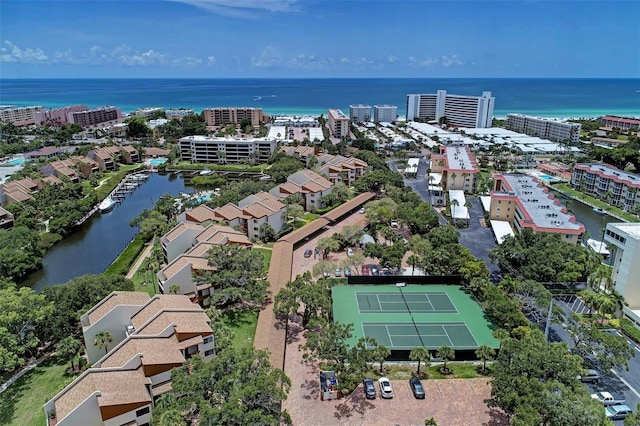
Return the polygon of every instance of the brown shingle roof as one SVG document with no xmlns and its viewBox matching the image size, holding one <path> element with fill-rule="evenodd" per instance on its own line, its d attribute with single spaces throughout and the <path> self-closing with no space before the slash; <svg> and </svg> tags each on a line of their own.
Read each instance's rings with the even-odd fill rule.
<svg viewBox="0 0 640 426">
<path fill-rule="evenodd" d="M 142 306 L 150 300 L 148 293 L 142 292 L 129 292 L 122 291 L 118 292 L 113 292 L 107 296 L 90 310 L 87 313 L 90 324 L 93 324 L 99 320 L 116 306 L 119 305 L 137 305 Z"/>
<path fill-rule="evenodd" d="M 172 241 L 185 231 L 190 230 L 194 230 L 199 231 L 206 229 L 202 225 L 194 223 L 182 222 L 177 225 L 170 231 L 164 235 L 163 239 L 168 242 Z"/>
<path fill-rule="evenodd" d="M 376 194 L 369 192 L 365 192 L 357 196 L 323 215 L 322 217 L 332 222 L 334 222 L 339 219 L 350 211 L 361 206 L 361 205 L 374 198 Z"/>
<path fill-rule="evenodd" d="M 191 210 L 186 211 L 187 220 L 200 223 L 210 220 L 215 221 L 216 219 L 214 210 L 207 206 L 203 204 Z"/>
<path fill-rule="evenodd" d="M 164 311 L 151 319 L 147 324 L 136 331 L 140 335 L 156 335 L 164 330 L 172 324 L 175 326 L 175 331 L 180 339 L 180 335 L 191 337 L 191 335 L 196 334 L 207 336 L 212 334 L 209 317 L 201 310 L 168 311 Z M 180 296 L 188 300 L 188 297 Z"/>
<path fill-rule="evenodd" d="M 155 295 L 132 319 L 132 323 L 137 330 L 140 327 L 155 315 L 165 309 L 179 309 L 196 311 L 201 311 L 201 309 L 198 305 L 194 305 L 187 297 L 179 295 L 165 295 Z"/>
<path fill-rule="evenodd" d="M 232 220 L 244 217 L 242 210 L 238 207 L 233 204 L 229 203 L 225 205 L 214 210 L 217 216 L 221 217 L 225 220 Z"/>
<path fill-rule="evenodd" d="M 165 276 L 165 280 L 170 278 L 186 267 L 190 267 L 192 271 L 203 270 L 216 270 L 216 268 L 208 264 L 208 259 L 202 257 L 185 254 L 181 254 L 160 271 Z"/>
<path fill-rule="evenodd" d="M 138 335 L 133 335 L 120 346 L 112 350 L 100 363 L 100 368 L 117 367 L 122 367 L 134 357 L 139 354 L 142 355 L 141 359 L 142 365 L 147 366 L 149 365 L 182 364 L 185 360 L 176 336 L 172 335 L 168 337 L 161 337 Z"/>
<path fill-rule="evenodd" d="M 260 203 L 255 203 L 250 205 L 243 208 L 243 213 L 253 218 L 260 218 L 271 215 L 275 212 L 264 205 Z"/>
<path fill-rule="evenodd" d="M 318 231 L 329 224 L 329 221 L 323 217 L 321 217 L 298 229 L 280 238 L 278 241 L 283 241 L 295 244 L 301 241 L 305 238 Z"/>
</svg>

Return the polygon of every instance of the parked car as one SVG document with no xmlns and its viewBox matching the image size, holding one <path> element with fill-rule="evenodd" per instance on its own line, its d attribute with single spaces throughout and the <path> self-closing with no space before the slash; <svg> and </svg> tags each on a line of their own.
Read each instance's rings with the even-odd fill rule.
<svg viewBox="0 0 640 426">
<path fill-rule="evenodd" d="M 353 256 L 354 254 L 354 252 L 352 248 L 348 248 L 346 252 L 347 254 L 347 256 Z"/>
<path fill-rule="evenodd" d="M 341 275 L 341 269 L 339 268 L 335 268 L 334 273 L 335 276 L 337 277 L 341 277 L 342 273 Z"/>
<path fill-rule="evenodd" d="M 306 258 L 310 258 L 312 255 L 312 251 L 311 249 L 307 249 L 306 251 L 305 249 L 304 256 Z"/>
<path fill-rule="evenodd" d="M 364 388 L 364 392 L 367 399 L 375 399 L 376 397 L 376 392 L 373 380 L 370 378 L 364 378 L 363 380 Z"/>
<path fill-rule="evenodd" d="M 632 413 L 632 409 L 628 406 L 623 404 L 613 405 L 605 407 L 605 413 L 606 417 L 610 420 L 622 420 Z"/>
<path fill-rule="evenodd" d="M 425 399 L 426 393 L 424 389 L 420 380 L 416 377 L 412 377 L 409 381 L 410 386 L 412 390 L 413 394 L 416 399 Z"/>
<path fill-rule="evenodd" d="M 380 377 L 378 381 L 380 387 L 381 397 L 386 399 L 393 398 L 393 391 L 392 386 L 388 378 L 384 377 Z"/>
<path fill-rule="evenodd" d="M 578 376 L 578 379 L 583 382 L 586 383 L 592 382 L 596 382 L 600 379 L 600 375 L 597 371 L 592 369 L 587 369 L 589 370 L 585 370 L 583 374 Z"/>
<path fill-rule="evenodd" d="M 351 269 L 347 267 L 345 267 L 344 270 L 344 276 L 346 277 L 350 277 L 352 274 Z"/>
<path fill-rule="evenodd" d="M 377 266 L 373 265 L 370 267 L 371 275 L 375 276 L 379 276 L 379 268 Z"/>
<path fill-rule="evenodd" d="M 390 223 L 390 226 L 393 228 L 397 228 L 398 226 L 398 222 L 396 220 L 392 220 Z"/>
<path fill-rule="evenodd" d="M 330 277 L 330 273 L 327 271 L 323 271 L 323 276 L 324 278 L 328 278 Z"/>
<path fill-rule="evenodd" d="M 359 211 L 360 214 L 365 214 L 366 210 L 363 208 L 362 207 Z"/>
<path fill-rule="evenodd" d="M 598 392 L 597 393 L 591 394 L 591 398 L 597 400 L 605 405 L 604 406 L 625 404 L 625 400 L 624 396 L 620 395 L 616 395 L 606 391 Z"/>
</svg>

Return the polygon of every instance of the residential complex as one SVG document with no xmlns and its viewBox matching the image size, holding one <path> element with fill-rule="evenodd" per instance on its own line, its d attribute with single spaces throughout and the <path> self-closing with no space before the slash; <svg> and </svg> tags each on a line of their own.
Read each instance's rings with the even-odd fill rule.
<svg viewBox="0 0 640 426">
<path fill-rule="evenodd" d="M 134 111 L 129 115 L 134 116 L 139 116 L 148 119 L 153 115 L 164 111 L 164 109 L 159 107 L 148 107 L 146 108 L 141 108 Z"/>
<path fill-rule="evenodd" d="M 345 138 L 349 133 L 349 118 L 341 110 L 337 109 L 328 109 L 328 123 L 331 134 L 336 137 L 341 138 Z"/>
<path fill-rule="evenodd" d="M 349 117 L 351 121 L 356 122 L 363 122 L 361 123 L 367 122 L 371 120 L 371 105 L 355 104 L 349 106 Z"/>
<path fill-rule="evenodd" d="M 374 122 L 380 123 L 383 122 L 389 122 L 389 123 L 397 121 L 397 106 L 391 105 L 374 105 Z"/>
<path fill-rule="evenodd" d="M 636 223 L 607 223 L 604 241 L 608 247 L 614 247 L 611 266 L 613 266 L 612 276 L 612 280 L 615 286 L 615 290 L 624 297 L 626 303 L 623 307 L 624 313 L 640 327 L 640 282 L 637 277 L 640 277 L 640 224 Z"/>
<path fill-rule="evenodd" d="M 495 186 L 491 192 L 490 209 L 490 220 L 508 221 L 517 233 L 524 228 L 531 228 L 536 232 L 555 233 L 562 235 L 563 241 L 574 244 L 579 242 L 585 230 L 585 226 L 577 221 L 573 215 L 567 211 L 566 207 L 561 204 L 537 178 L 522 174 L 497 174 L 493 176 Z"/>
<path fill-rule="evenodd" d="M 333 190 L 334 184 L 319 174 L 311 170 L 305 169 L 292 174 L 288 177 L 286 182 L 271 189 L 269 193 L 281 199 L 284 199 L 292 195 L 300 194 L 303 198 L 305 203 L 304 207 L 305 211 L 311 212 L 317 209 L 325 207 L 320 200 L 324 196 L 330 194 Z"/>
<path fill-rule="evenodd" d="M 250 120 L 253 127 L 258 127 L 269 120 L 268 115 L 264 114 L 261 108 L 244 108 L 231 107 L 227 108 L 208 108 L 203 111 L 204 116 L 207 126 L 224 126 L 230 124 L 239 125 L 241 121 L 246 119 Z"/>
<path fill-rule="evenodd" d="M 80 125 L 83 127 L 91 127 L 106 123 L 116 123 L 121 121 L 122 117 L 121 110 L 112 106 L 106 106 L 98 108 L 81 111 L 70 112 L 68 115 L 68 121 L 71 123 L 75 123 Z"/>
<path fill-rule="evenodd" d="M 273 124 L 275 126 L 302 127 L 318 127 L 319 125 L 317 118 L 310 116 L 279 116 L 274 117 Z"/>
<path fill-rule="evenodd" d="M 0 229 L 8 229 L 12 227 L 13 227 L 14 223 L 14 214 L 1 207 L 0 208 Z"/>
<path fill-rule="evenodd" d="M 638 189 L 640 188 L 640 176 L 620 170 L 611 165 L 600 163 L 595 163 L 589 164 L 580 163 L 575 164 L 571 182 L 572 187 L 606 201 L 608 203 L 628 211 L 635 211 L 640 208 L 640 198 L 637 198 Z"/>
<path fill-rule="evenodd" d="M 0 105 L 0 122 L 8 122 L 18 126 L 35 124 L 35 119 L 36 113 L 44 110 L 44 106 L 33 106 L 19 107 L 11 105 Z"/>
<path fill-rule="evenodd" d="M 184 108 L 181 108 L 177 109 L 167 109 L 165 112 L 167 119 L 175 119 L 180 120 L 184 117 L 186 116 L 193 115 L 194 113 L 193 109 Z"/>
<path fill-rule="evenodd" d="M 44 405 L 48 426 L 103 425 L 144 425 L 149 423 L 156 398 L 171 389 L 171 369 L 180 366 L 186 361 L 197 354 L 210 361 L 214 354 L 214 343 L 210 320 L 200 306 L 191 302 L 188 297 L 177 295 L 157 295 L 151 298 L 147 293 L 129 292 L 113 292 L 81 317 L 85 346 L 89 360 L 93 365 Z M 94 345 L 95 336 L 103 332 L 109 332 L 113 340 L 105 348 Z"/>
<path fill-rule="evenodd" d="M 277 147 L 277 140 L 266 138 L 225 138 L 202 136 L 189 136 L 179 139 L 180 155 L 182 160 L 198 163 L 234 164 L 246 162 L 266 163 Z"/>
<path fill-rule="evenodd" d="M 479 175 L 479 169 L 475 157 L 468 146 L 442 146 L 442 154 L 432 154 L 431 159 L 431 170 L 432 174 L 442 173 L 443 188 L 445 191 L 452 190 L 461 190 L 467 193 L 472 193 L 476 192 Z"/>
<path fill-rule="evenodd" d="M 411 94 L 407 95 L 406 115 L 407 122 L 418 118 L 423 121 L 438 120 L 446 116 L 447 123 L 452 126 L 475 128 L 486 128 L 491 127 L 492 123 L 495 99 L 488 91 L 483 92 L 482 96 L 468 96 L 447 94 L 446 90 L 438 90 L 436 94 Z"/>
<path fill-rule="evenodd" d="M 616 127 L 625 130 L 640 129 L 640 119 L 636 118 L 627 117 L 613 116 L 608 115 L 599 118 L 599 121 L 606 127 Z"/>
<path fill-rule="evenodd" d="M 71 113 L 85 111 L 89 108 L 85 105 L 73 105 L 75 106 L 70 106 L 53 109 L 48 109 L 35 112 L 35 125 L 46 124 L 65 124 L 70 122 L 69 117 Z"/>
<path fill-rule="evenodd" d="M 569 141 L 570 142 L 578 142 L 580 136 L 581 124 L 577 123 L 573 123 L 562 120 L 534 117 L 521 114 L 508 114 L 506 125 L 508 129 L 557 142 Z"/>
</svg>

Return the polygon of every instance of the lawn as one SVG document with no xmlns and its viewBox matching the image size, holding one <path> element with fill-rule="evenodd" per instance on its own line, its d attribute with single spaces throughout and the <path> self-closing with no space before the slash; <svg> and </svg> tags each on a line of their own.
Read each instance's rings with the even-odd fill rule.
<svg viewBox="0 0 640 426">
<path fill-rule="evenodd" d="M 254 248 L 251 250 L 258 252 L 262 254 L 264 259 L 264 265 L 265 271 L 268 271 L 272 254 L 272 250 L 271 249 L 261 248 Z"/>
<path fill-rule="evenodd" d="M 448 362 L 447 366 L 450 370 L 450 374 L 443 374 L 438 371 L 443 363 L 436 363 L 427 369 L 422 363 L 420 374 L 421 379 L 462 379 L 487 377 L 481 373 L 482 364 L 471 362 Z M 418 365 L 394 364 L 384 363 L 385 372 L 381 374 L 378 369 L 378 364 L 372 365 L 372 369 L 367 374 L 375 380 L 380 377 L 385 376 L 392 380 L 408 380 L 416 371 Z M 487 365 L 487 370 L 490 371 L 490 365 Z"/>
<path fill-rule="evenodd" d="M 233 346 L 237 348 L 248 348 L 253 347 L 253 343 L 257 326 L 258 314 L 258 310 L 244 310 L 240 311 L 235 310 L 231 311 L 227 311 L 223 313 L 223 322 L 230 327 L 234 334 Z"/>
<path fill-rule="evenodd" d="M 66 370 L 71 366 L 67 358 L 54 357 L 43 363 L 11 385 L 1 396 L 0 401 L 0 424 L 20 426 L 27 425 L 45 425 L 46 421 L 43 409 L 44 404 L 80 374 L 67 374 Z"/>
</svg>

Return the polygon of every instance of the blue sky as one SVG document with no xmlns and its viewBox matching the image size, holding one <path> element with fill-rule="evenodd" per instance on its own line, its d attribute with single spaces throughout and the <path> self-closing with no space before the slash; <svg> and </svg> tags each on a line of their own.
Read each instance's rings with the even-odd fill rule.
<svg viewBox="0 0 640 426">
<path fill-rule="evenodd" d="M 141 78 L 181 77 L 425 77 L 640 77 L 640 1 L 501 1 L 291 0 L 75 0 L 1 0 L 0 5 L 0 78 L 104 77 Z"/>
</svg>

